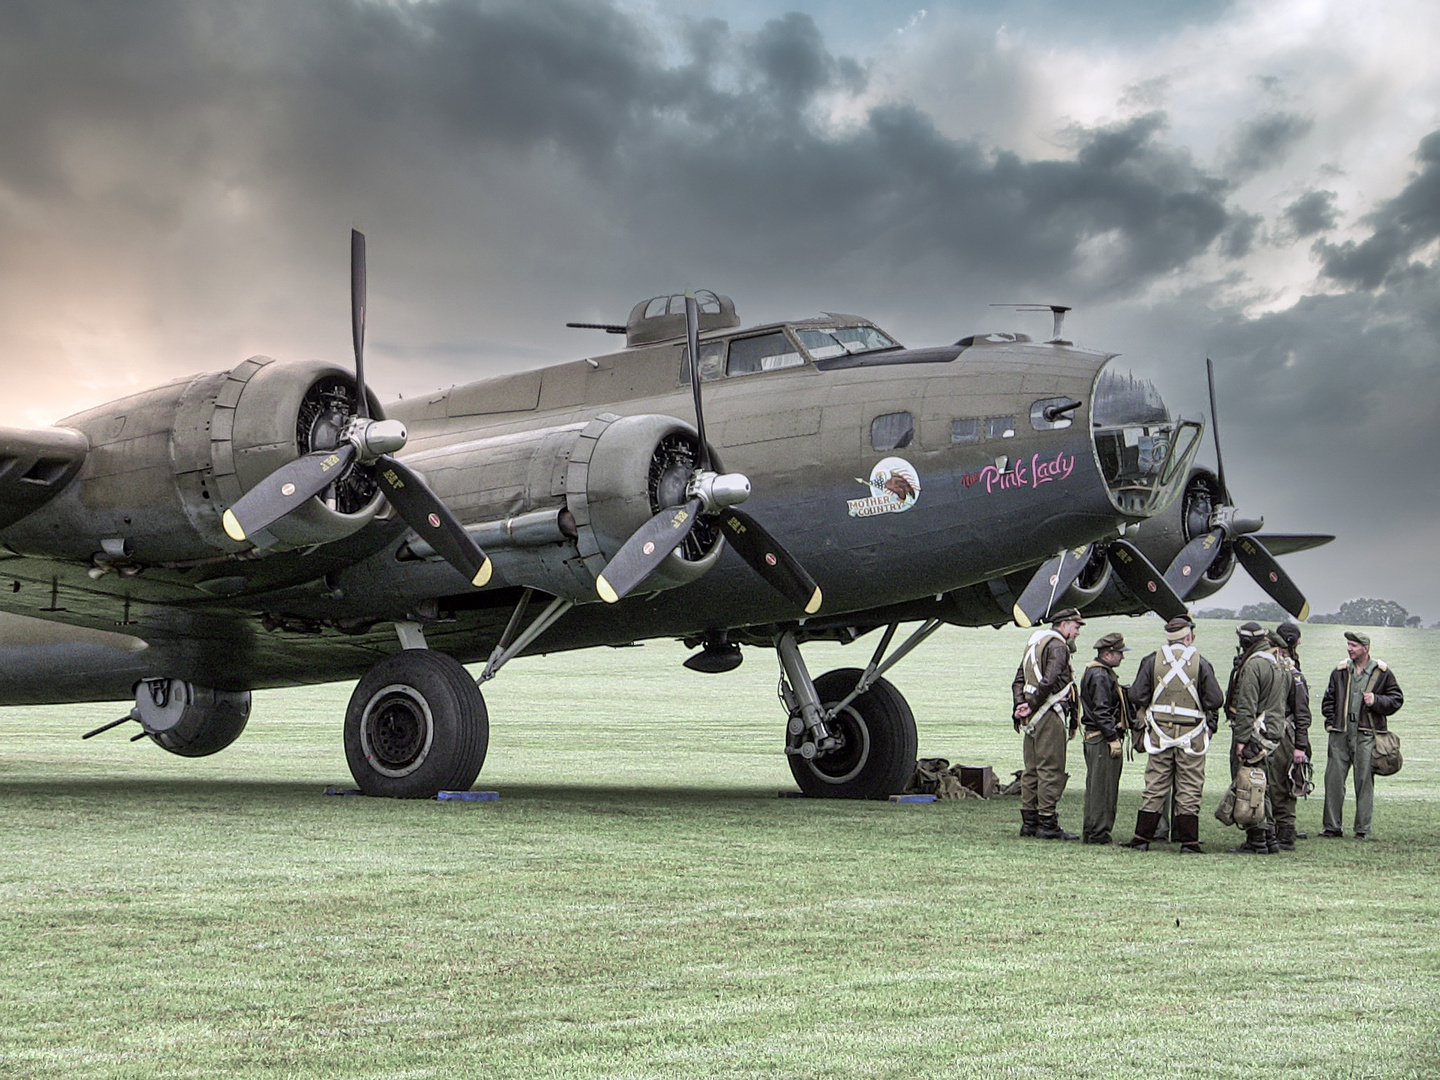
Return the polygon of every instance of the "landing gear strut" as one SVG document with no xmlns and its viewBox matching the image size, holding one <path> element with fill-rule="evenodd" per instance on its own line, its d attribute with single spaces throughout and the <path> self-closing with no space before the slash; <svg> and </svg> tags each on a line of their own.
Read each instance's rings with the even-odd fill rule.
<svg viewBox="0 0 1440 1080">
<path fill-rule="evenodd" d="M 794 633 L 787 629 L 775 643 L 782 667 L 781 696 L 789 711 L 786 751 L 792 773 L 802 792 L 811 797 L 881 799 L 902 791 L 913 775 L 917 751 L 917 736 L 913 715 L 903 696 L 891 683 L 875 674 L 876 662 L 864 671 L 852 667 L 828 672 L 811 681 L 801 657 Z"/>
</svg>

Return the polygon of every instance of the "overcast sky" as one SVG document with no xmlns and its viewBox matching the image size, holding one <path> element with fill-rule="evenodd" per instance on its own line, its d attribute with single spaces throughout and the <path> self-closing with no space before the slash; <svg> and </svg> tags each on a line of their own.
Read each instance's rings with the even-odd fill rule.
<svg viewBox="0 0 1440 1080">
<path fill-rule="evenodd" d="M 1432 0 L 1361 5 L 1349 0 L 988 0 L 930 3 L 750 0 L 553 0 L 398 2 L 302 0 L 10 0 L 0 13 L 0 423 L 34 426 L 172 377 L 229 367 L 251 354 L 348 360 L 348 228 L 369 234 L 369 377 L 383 397 L 576 358 L 606 345 L 564 321 L 622 321 L 635 300 L 693 285 L 731 294 L 746 323 L 834 310 L 868 314 L 909 345 L 938 344 L 986 328 L 1049 332 L 1048 318 L 990 310 L 988 303 L 1031 299 L 1074 305 L 1066 330 L 1081 344 L 1119 352 L 1188 417 L 1205 413 L 1204 356 L 1216 359 L 1227 473 L 1238 501 L 1275 531 L 1336 532 L 1336 544 L 1285 561 L 1320 613 L 1358 595 L 1391 597 L 1431 622 L 1440 617 L 1440 575 L 1432 568 L 1440 505 L 1440 12 Z M 1263 598 L 1241 575 L 1207 607 Z"/>
</svg>

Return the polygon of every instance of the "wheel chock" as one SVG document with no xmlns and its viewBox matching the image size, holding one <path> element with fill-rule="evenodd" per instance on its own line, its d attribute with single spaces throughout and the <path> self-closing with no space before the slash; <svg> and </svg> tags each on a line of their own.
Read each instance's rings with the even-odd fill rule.
<svg viewBox="0 0 1440 1080">
<path fill-rule="evenodd" d="M 498 801 L 500 793 L 493 791 L 447 791 L 441 790 L 436 797 L 437 801 L 458 801 L 475 802 Z"/>
<path fill-rule="evenodd" d="M 888 797 L 889 802 L 894 803 L 929 803 L 937 801 L 937 796 L 933 794 L 893 794 Z"/>
</svg>

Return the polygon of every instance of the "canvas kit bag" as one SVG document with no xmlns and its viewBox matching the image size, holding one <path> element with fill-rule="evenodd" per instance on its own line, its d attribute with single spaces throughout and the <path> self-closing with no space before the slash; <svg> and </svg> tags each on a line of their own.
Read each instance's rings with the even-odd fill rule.
<svg viewBox="0 0 1440 1080">
<path fill-rule="evenodd" d="M 1389 776 L 1399 772 L 1403 764 L 1403 760 L 1398 735 L 1389 731 L 1376 731 L 1374 735 L 1374 742 L 1371 759 L 1372 775 Z"/>
<path fill-rule="evenodd" d="M 1262 766 L 1242 766 L 1215 812 L 1215 817 L 1223 824 L 1249 828 L 1263 824 L 1265 811 L 1266 773 Z"/>
</svg>

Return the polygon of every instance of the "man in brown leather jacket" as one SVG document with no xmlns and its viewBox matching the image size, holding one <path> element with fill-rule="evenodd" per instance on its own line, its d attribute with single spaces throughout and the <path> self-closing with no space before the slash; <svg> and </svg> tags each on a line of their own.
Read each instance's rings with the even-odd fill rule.
<svg viewBox="0 0 1440 1080">
<path fill-rule="evenodd" d="M 1069 775 L 1065 772 L 1066 744 L 1076 725 L 1075 688 L 1070 656 L 1083 621 L 1078 610 L 1071 608 L 1057 613 L 1051 618 L 1051 626 L 1037 629 L 1031 636 L 1012 686 L 1014 709 L 1012 715 L 1016 729 L 1024 735 L 1022 752 L 1024 768 L 1021 778 L 1021 836 L 1034 836 L 1045 839 L 1078 839 L 1076 835 L 1065 832 L 1058 824 L 1058 804 Z"/>
<path fill-rule="evenodd" d="M 1342 820 L 1346 775 L 1353 766 L 1356 803 L 1353 832 L 1356 839 L 1363 840 L 1370 834 L 1373 817 L 1373 776 L 1371 764 L 1375 732 L 1388 730 L 1388 717 L 1403 706 L 1403 693 L 1385 661 L 1370 657 L 1370 638 L 1363 632 L 1345 631 L 1348 660 L 1340 663 L 1331 673 L 1321 707 L 1328 735 L 1323 838 L 1343 837 Z"/>
<path fill-rule="evenodd" d="M 1085 844 L 1109 844 L 1116 816 L 1118 791 L 1123 765 L 1123 743 L 1128 733 L 1130 712 L 1126 687 L 1120 683 L 1117 671 L 1127 649 L 1122 634 L 1113 631 L 1095 641 L 1096 659 L 1087 664 L 1080 683 L 1080 699 L 1082 707 L 1083 752 L 1087 768 L 1082 836 Z"/>
</svg>

